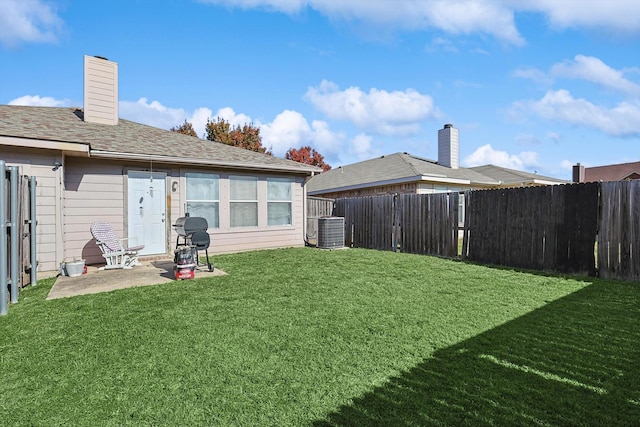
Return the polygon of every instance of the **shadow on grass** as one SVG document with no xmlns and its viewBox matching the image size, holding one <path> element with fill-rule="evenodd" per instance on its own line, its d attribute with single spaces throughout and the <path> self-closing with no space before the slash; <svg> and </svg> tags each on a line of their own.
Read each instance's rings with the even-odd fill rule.
<svg viewBox="0 0 640 427">
<path fill-rule="evenodd" d="M 493 425 L 638 425 L 640 421 L 640 352 L 640 284 L 595 280 L 592 285 L 501 326 L 451 347 L 437 351 L 431 359 L 426 360 L 411 370 L 379 387 L 313 424 L 317 427 L 326 426 Z"/>
</svg>

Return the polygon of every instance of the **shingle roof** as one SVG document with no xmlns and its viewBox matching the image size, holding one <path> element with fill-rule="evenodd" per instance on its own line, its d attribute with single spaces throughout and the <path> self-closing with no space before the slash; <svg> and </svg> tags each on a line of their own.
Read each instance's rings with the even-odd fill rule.
<svg viewBox="0 0 640 427">
<path fill-rule="evenodd" d="M 89 145 L 90 152 L 100 152 L 104 155 L 108 155 L 155 156 L 167 157 L 168 161 L 208 165 L 225 165 L 250 169 L 262 169 L 286 171 L 309 174 L 321 171 L 320 168 L 223 144 L 181 134 L 121 119 L 116 126 L 84 122 L 83 110 L 75 108 L 18 106 L 0 105 L 0 137 L 11 137 L 60 142 L 66 142 Z"/>
<path fill-rule="evenodd" d="M 509 185 L 518 185 L 522 183 L 543 182 L 564 183 L 568 183 L 568 181 L 532 173 L 491 165 L 486 165 L 469 168 L 494 179 L 502 184 Z"/>
<path fill-rule="evenodd" d="M 633 162 L 631 163 L 627 163 L 585 168 L 585 182 L 602 181 L 614 181 L 626 179 L 630 177 L 633 178 L 640 175 L 640 162 Z"/>
<path fill-rule="evenodd" d="M 464 168 L 452 169 L 438 164 L 434 161 L 418 157 L 405 153 L 397 153 L 333 169 L 315 176 L 308 182 L 307 186 L 309 193 L 320 192 L 338 191 L 342 189 L 381 185 L 390 183 L 411 182 L 419 180 L 429 180 L 434 182 L 452 180 L 457 181 L 486 186 L 497 185 L 499 181 L 470 169 Z"/>
</svg>

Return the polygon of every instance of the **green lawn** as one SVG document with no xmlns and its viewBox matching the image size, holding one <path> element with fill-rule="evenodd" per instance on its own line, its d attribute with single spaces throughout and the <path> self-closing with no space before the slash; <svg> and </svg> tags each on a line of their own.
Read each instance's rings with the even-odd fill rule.
<svg viewBox="0 0 640 427">
<path fill-rule="evenodd" d="M 296 426 L 531 425 L 637 425 L 640 421 L 640 284 L 517 272 L 424 256 L 354 249 L 329 251 L 301 248 L 215 256 L 215 264 L 229 275 L 50 301 L 44 299 L 53 282 L 45 280 L 21 293 L 20 303 L 9 307 L 9 315 L 0 318 L 0 425 L 137 425 Z"/>
</svg>

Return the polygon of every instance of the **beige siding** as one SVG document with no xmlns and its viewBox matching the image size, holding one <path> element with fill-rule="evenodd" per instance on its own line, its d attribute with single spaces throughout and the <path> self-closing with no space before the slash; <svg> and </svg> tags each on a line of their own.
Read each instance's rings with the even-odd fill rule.
<svg viewBox="0 0 640 427">
<path fill-rule="evenodd" d="M 32 149 L 23 149 L 1 146 L 0 156 L 8 165 L 20 167 L 20 174 L 36 177 L 37 184 L 36 191 L 36 216 L 37 224 L 36 235 L 38 267 L 36 271 L 47 271 L 56 270 L 63 257 L 63 247 L 61 239 L 61 219 L 62 213 L 60 203 L 60 188 L 59 184 L 62 170 L 52 171 L 54 161 L 62 162 L 61 154 L 51 151 Z"/>
<path fill-rule="evenodd" d="M 227 253 L 260 249 L 287 247 L 304 246 L 304 207 L 303 178 L 279 175 L 258 175 L 259 209 L 259 227 L 251 228 L 230 228 L 229 223 L 229 194 L 228 179 L 230 175 L 240 175 L 237 173 L 229 174 L 225 172 L 215 171 L 190 170 L 183 169 L 180 174 L 178 194 L 172 192 L 172 222 L 178 217 L 184 215 L 184 207 L 186 203 L 186 196 L 184 191 L 186 187 L 185 172 L 202 172 L 215 173 L 220 176 L 220 229 L 209 229 L 211 240 L 210 254 Z M 292 202 L 292 225 L 272 227 L 266 225 L 266 177 L 287 177 L 293 179 Z M 171 248 L 175 247 L 177 235 L 172 228 L 171 239 Z M 173 177 L 171 181 L 177 181 L 177 177 Z M 257 176 L 250 174 L 245 174 L 249 176 Z"/>
<path fill-rule="evenodd" d="M 85 259 L 88 264 L 104 262 L 101 254 L 90 233 L 90 225 L 96 221 L 105 221 L 111 223 L 118 236 L 125 237 L 124 217 L 124 202 L 125 198 L 124 187 L 123 166 L 115 162 L 101 162 L 90 159 L 67 158 L 65 169 L 64 210 L 65 214 L 64 225 L 65 259 L 70 260 L 76 258 Z"/>
<path fill-rule="evenodd" d="M 2 146 L 0 156 L 9 165 L 17 165 L 21 167 L 20 173 L 37 177 L 37 238 L 38 272 L 55 271 L 63 260 L 82 258 L 89 264 L 102 264 L 104 260 L 90 233 L 90 224 L 100 219 L 111 223 L 119 236 L 125 238 L 127 233 L 126 176 L 128 170 L 145 170 L 147 165 L 132 162 L 126 163 L 87 158 L 69 157 L 63 158 L 61 153 L 51 150 L 17 148 Z M 229 228 L 228 183 L 229 172 L 220 170 L 184 169 L 154 163 L 153 169 L 167 173 L 167 256 L 172 255 L 177 236 L 172 226 L 178 217 L 184 216 L 186 183 L 185 172 L 210 172 L 220 175 L 220 229 L 209 229 L 211 237 L 210 254 L 304 245 L 304 178 L 287 175 L 257 174 L 259 181 L 259 228 Z M 292 179 L 292 225 L 272 227 L 266 225 L 266 177 L 286 177 Z M 64 165 L 56 171 L 52 170 L 54 162 L 60 162 Z"/>
<path fill-rule="evenodd" d="M 94 57 L 84 56 L 84 117 L 87 122 L 99 123 L 109 125 L 114 125 L 118 123 L 118 64 L 114 62 Z"/>
</svg>

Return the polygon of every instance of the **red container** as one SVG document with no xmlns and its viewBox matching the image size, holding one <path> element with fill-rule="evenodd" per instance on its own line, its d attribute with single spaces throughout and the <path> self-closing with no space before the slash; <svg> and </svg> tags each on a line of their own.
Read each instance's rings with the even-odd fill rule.
<svg viewBox="0 0 640 427">
<path fill-rule="evenodd" d="M 193 279 L 195 276 L 195 266 L 184 267 L 180 268 L 176 265 L 174 268 L 174 273 L 175 277 L 177 280 L 188 279 Z"/>
</svg>

